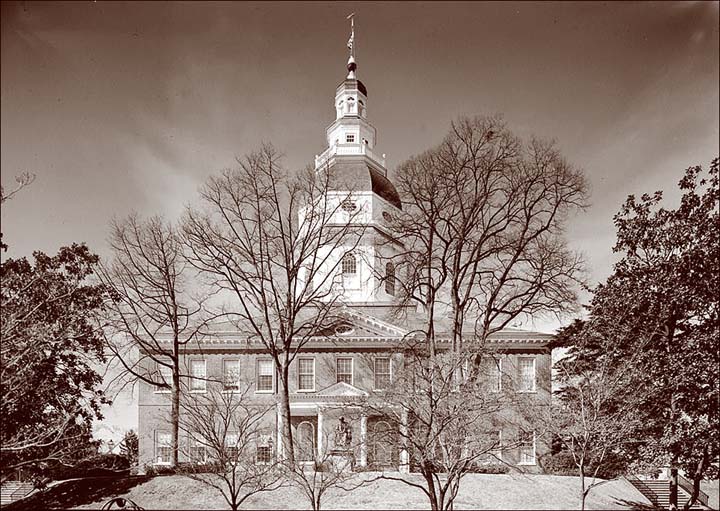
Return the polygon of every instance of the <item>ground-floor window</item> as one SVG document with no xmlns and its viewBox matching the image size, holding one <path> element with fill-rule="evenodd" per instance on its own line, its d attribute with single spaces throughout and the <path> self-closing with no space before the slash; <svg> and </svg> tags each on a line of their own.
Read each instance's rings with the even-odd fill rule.
<svg viewBox="0 0 720 511">
<path fill-rule="evenodd" d="M 519 465 L 536 465 L 535 454 L 535 435 L 534 431 L 526 432 L 528 431 L 521 431 L 519 441 Z"/>
<path fill-rule="evenodd" d="M 256 463 L 261 464 L 268 464 L 272 463 L 273 458 L 273 454 L 272 435 L 260 435 L 257 440 L 256 445 Z"/>
<path fill-rule="evenodd" d="M 164 431 L 156 431 L 155 436 L 155 462 L 159 464 L 170 464 L 172 459 L 172 437 L 170 432 Z"/>
<path fill-rule="evenodd" d="M 200 437 L 195 438 L 190 439 L 189 451 L 190 461 L 194 463 L 205 463 L 207 460 L 207 453 L 206 440 Z"/>
</svg>

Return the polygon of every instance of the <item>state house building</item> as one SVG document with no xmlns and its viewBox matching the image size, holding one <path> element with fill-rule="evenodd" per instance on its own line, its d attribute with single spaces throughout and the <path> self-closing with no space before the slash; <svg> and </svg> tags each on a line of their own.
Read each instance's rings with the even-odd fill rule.
<svg viewBox="0 0 720 511">
<path fill-rule="evenodd" d="M 420 318 L 410 309 L 398 316 L 395 303 L 394 266 L 385 262 L 399 247 L 393 247 L 387 221 L 402 208 L 399 194 L 387 175 L 384 155 L 378 152 L 376 128 L 368 121 L 368 90 L 356 76 L 356 64 L 352 55 L 348 62 L 348 76 L 337 86 L 334 101 L 335 119 L 326 129 L 327 149 L 315 158 L 316 169 L 331 168 L 338 182 L 353 183 L 351 208 L 362 208 L 363 214 L 357 221 L 364 223 L 365 233 L 351 254 L 343 254 L 340 266 L 345 290 L 343 299 L 345 323 L 331 339 L 316 338 L 304 346 L 290 368 L 290 393 L 291 423 L 297 456 L 325 452 L 340 415 L 349 416 L 342 411 L 373 393 L 392 386 L 394 372 L 402 360 L 402 345 L 407 336 L 418 329 Z M 273 361 L 261 344 L 248 341 L 247 335 L 219 325 L 202 343 L 202 349 L 185 349 L 183 364 L 195 378 L 190 379 L 189 393 L 205 393 L 211 385 L 221 385 L 226 390 L 237 389 L 241 381 L 251 381 L 250 398 L 269 405 L 278 401 L 277 381 Z M 502 385 L 503 378 L 511 378 L 515 390 L 548 400 L 551 390 L 551 354 L 548 345 L 551 335 L 508 328 L 492 335 L 488 343 L 498 355 L 498 385 Z M 170 407 L 169 391 L 141 382 L 139 393 L 139 465 L 168 464 L 171 460 Z M 380 439 L 379 432 L 385 432 L 389 426 L 382 418 L 360 415 L 350 422 L 354 437 L 361 442 L 356 462 L 360 467 L 409 470 L 408 454 Z M 526 434 L 522 442 L 502 449 L 502 438 L 517 438 L 517 427 L 498 430 L 501 447 L 494 455 L 510 466 L 521 464 L 526 471 L 540 471 L 537 460 L 548 448 L 540 433 Z M 257 445 L 257 460 L 262 463 L 277 455 L 282 442 L 279 410 L 268 417 L 266 440 Z M 449 332 L 437 331 L 439 342 L 448 344 Z M 194 441 L 181 434 L 180 443 Z M 193 452 L 181 448 L 180 461 L 184 458 L 183 452 Z M 379 271 L 387 276 L 383 279 L 377 279 Z M 170 375 L 163 374 L 164 381 L 171 381 Z M 337 189 L 337 195 L 350 192 Z"/>
</svg>

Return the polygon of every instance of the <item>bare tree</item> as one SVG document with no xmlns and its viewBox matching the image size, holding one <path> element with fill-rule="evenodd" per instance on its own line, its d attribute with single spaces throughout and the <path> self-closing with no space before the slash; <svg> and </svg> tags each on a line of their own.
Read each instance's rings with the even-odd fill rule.
<svg viewBox="0 0 720 511">
<path fill-rule="evenodd" d="M 207 275 L 216 289 L 229 291 L 236 301 L 226 314 L 248 337 L 261 343 L 274 361 L 279 384 L 283 445 L 281 452 L 293 463 L 294 458 L 288 390 L 289 368 L 299 350 L 314 336 L 324 331 L 331 331 L 337 320 L 335 311 L 342 293 L 342 277 L 338 272 L 343 256 L 354 251 L 364 228 L 353 221 L 364 213 L 360 210 L 349 213 L 352 193 L 333 191 L 348 188 L 336 185 L 331 169 L 307 170 L 291 175 L 280 165 L 280 156 L 272 146 L 267 145 L 238 162 L 240 167 L 210 178 L 200 192 L 205 210 L 187 208 L 184 226 L 184 234 L 192 264 Z"/>
<path fill-rule="evenodd" d="M 608 336 L 593 328 L 592 320 L 579 327 L 570 328 L 573 345 L 569 353 L 555 364 L 558 382 L 561 386 L 556 401 L 537 417 L 561 444 L 565 452 L 569 452 L 577 469 L 580 482 L 580 509 L 584 510 L 587 496 L 593 488 L 605 483 L 608 479 L 599 479 L 599 474 L 631 444 L 641 426 L 637 410 L 639 405 L 651 395 L 647 391 L 632 384 L 633 373 L 642 350 L 635 355 L 621 358 L 616 356 L 616 351 Z M 575 357 L 575 353 L 583 353 L 587 350 L 591 350 L 598 355 L 590 365 L 585 357 Z"/>
<path fill-rule="evenodd" d="M 265 427 L 267 415 L 274 410 L 274 406 L 250 401 L 247 395 L 252 384 L 240 382 L 237 389 L 226 391 L 213 384 L 204 394 L 189 394 L 182 397 L 180 428 L 189 441 L 183 443 L 181 451 L 190 462 L 180 465 L 179 473 L 198 481 L 220 492 L 233 511 L 237 510 L 251 496 L 263 492 L 273 491 L 281 487 L 286 481 L 286 475 L 272 454 L 272 430 Z"/>
<path fill-rule="evenodd" d="M 129 377 L 129 382 L 143 381 L 147 384 L 170 390 L 172 442 L 172 464 L 177 465 L 180 398 L 182 379 L 187 373 L 182 366 L 181 352 L 188 344 L 198 342 L 202 328 L 210 318 L 204 314 L 204 297 L 198 294 L 190 277 L 191 268 L 186 262 L 183 245 L 173 225 L 159 217 L 143 220 L 134 214 L 121 221 L 113 221 L 109 241 L 115 257 L 110 264 L 103 267 L 100 273 L 102 281 L 112 292 L 114 299 L 108 303 L 109 314 L 106 335 L 107 347 L 123 368 L 122 377 Z"/>
<path fill-rule="evenodd" d="M 499 430 L 512 424 L 523 425 L 526 417 L 523 407 L 509 381 L 500 387 L 501 373 L 490 374 L 491 366 L 496 363 L 490 353 L 484 355 L 479 378 L 459 380 L 456 375 L 477 353 L 460 353 L 445 350 L 435 354 L 433 364 L 426 342 L 422 342 L 405 350 L 403 367 L 397 371 L 389 388 L 371 397 L 368 403 L 368 413 L 378 416 L 391 426 L 383 433 L 389 438 L 385 439 L 376 432 L 373 442 L 400 443 L 400 463 L 409 465 L 421 474 L 423 482 L 385 472 L 381 478 L 395 480 L 419 489 L 427 496 L 434 511 L 452 509 L 464 476 L 476 470 L 482 463 L 503 463 L 501 451 L 519 445 L 520 439 L 500 439 Z"/>
<path fill-rule="evenodd" d="M 413 301 L 424 305 L 427 316 L 426 335 L 432 347 L 434 336 L 433 318 L 439 308 L 448 310 L 453 323 L 451 337 L 453 350 L 462 350 L 467 325 L 472 325 L 474 341 L 483 344 L 487 337 L 517 320 L 549 313 L 560 313 L 573 309 L 576 301 L 575 289 L 581 272 L 581 261 L 565 246 L 563 222 L 570 211 L 586 207 L 586 185 L 582 174 L 566 162 L 552 143 L 534 139 L 525 144 L 510 132 L 499 117 L 460 118 L 452 124 L 450 132 L 440 145 L 402 164 L 397 173 L 400 192 L 407 200 L 403 214 L 395 221 L 396 234 L 404 240 L 406 250 L 394 257 L 400 274 L 404 275 L 403 294 L 405 302 Z"/>
<path fill-rule="evenodd" d="M 293 484 L 300 489 L 310 505 L 313 511 L 318 511 L 322 510 L 322 504 L 329 491 L 339 490 L 348 492 L 370 483 L 378 478 L 354 472 L 354 456 L 346 454 L 356 452 L 361 448 L 359 439 L 350 442 L 342 450 L 336 451 L 336 447 L 327 434 L 321 431 L 317 433 L 324 436 L 321 449 L 314 445 L 311 446 L 311 452 L 303 452 L 302 460 L 298 460 L 293 464 L 285 463 Z"/>
</svg>

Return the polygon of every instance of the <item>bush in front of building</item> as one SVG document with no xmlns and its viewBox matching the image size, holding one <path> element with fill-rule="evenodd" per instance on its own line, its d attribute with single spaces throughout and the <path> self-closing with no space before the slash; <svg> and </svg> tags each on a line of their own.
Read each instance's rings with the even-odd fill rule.
<svg viewBox="0 0 720 511">
<path fill-rule="evenodd" d="M 574 476 L 578 476 L 578 469 L 571 453 L 567 451 L 561 451 L 556 453 L 543 456 L 539 459 L 541 467 L 545 473 L 555 475 Z M 601 479 L 612 479 L 616 478 L 624 473 L 626 468 L 626 464 L 619 456 L 608 455 L 603 462 L 601 467 L 596 476 Z M 594 464 L 588 464 L 586 471 L 586 476 L 592 476 L 595 469 Z"/>
</svg>

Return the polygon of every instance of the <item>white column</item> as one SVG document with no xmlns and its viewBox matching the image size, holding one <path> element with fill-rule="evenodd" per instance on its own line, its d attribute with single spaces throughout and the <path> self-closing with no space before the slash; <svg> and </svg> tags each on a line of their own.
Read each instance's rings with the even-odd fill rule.
<svg viewBox="0 0 720 511">
<path fill-rule="evenodd" d="M 362 414 L 360 420 L 360 456 L 359 465 L 364 468 L 367 464 L 367 416 L 364 414 Z"/>
<path fill-rule="evenodd" d="M 401 413 L 400 438 L 401 445 L 400 456 L 400 464 L 399 471 L 402 473 L 410 473 L 409 454 L 407 449 L 408 441 L 407 442 L 408 435 L 408 419 L 407 410 L 403 409 Z"/>
<path fill-rule="evenodd" d="M 317 408 L 317 454 L 318 460 L 322 460 L 324 455 L 323 450 L 324 446 L 323 419 L 324 419 L 322 407 L 318 405 Z"/>
<path fill-rule="evenodd" d="M 283 436 L 283 426 L 281 410 L 281 405 L 279 402 L 276 407 L 277 421 L 277 455 L 277 459 L 280 460 L 284 459 Z"/>
</svg>

